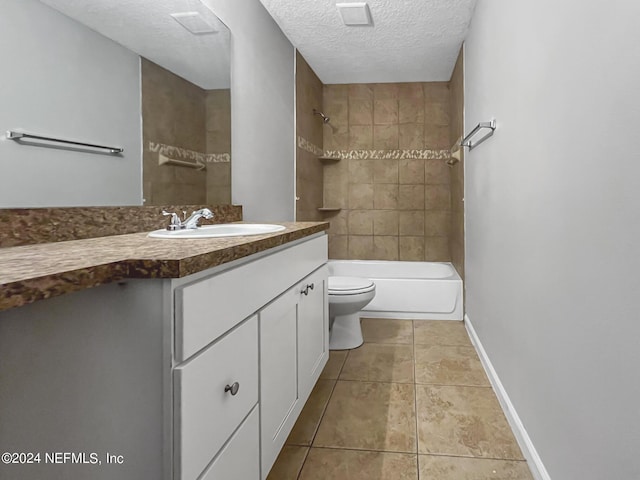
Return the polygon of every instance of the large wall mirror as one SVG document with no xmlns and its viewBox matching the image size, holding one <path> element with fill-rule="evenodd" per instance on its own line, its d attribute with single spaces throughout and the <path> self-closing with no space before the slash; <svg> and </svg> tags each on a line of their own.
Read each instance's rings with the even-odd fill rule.
<svg viewBox="0 0 640 480">
<path fill-rule="evenodd" d="M 28 142 L 11 142 L 3 137 L 1 157 L 6 157 L 5 172 L 12 177 L 6 188 L 16 183 L 34 181 L 42 183 L 33 195 L 37 200 L 22 199 L 14 202 L 9 195 L 0 199 L 0 206 L 48 206 L 127 204 L 163 205 L 170 204 L 222 204 L 231 202 L 231 178 L 230 31 L 201 0 L 8 0 L 6 15 L 0 39 L 23 45 L 4 45 L 12 57 L 8 70 L 14 90 L 10 101 L 3 97 L 3 104 L 13 103 L 13 111 L 8 119 L 0 117 L 1 129 L 5 131 L 16 125 L 31 129 L 38 128 L 67 137 L 88 137 L 123 144 L 127 149 L 120 158 L 104 159 L 92 152 L 43 143 L 28 146 Z M 121 200 L 116 194 L 92 195 L 91 190 L 107 184 L 105 190 L 124 191 L 128 200 Z M 84 191 L 77 184 L 90 179 L 95 183 Z M 117 114 L 125 109 L 128 115 L 121 121 Z M 122 102 L 112 113 L 108 111 L 111 104 Z M 101 112 L 111 120 L 102 126 Z M 75 183 L 67 182 L 68 175 L 78 176 Z M 27 84 L 35 96 L 24 95 Z M 83 51 L 95 44 L 94 54 Z M 21 156 L 20 163 L 10 164 L 17 155 Z M 113 48 L 123 50 L 124 54 L 112 53 Z M 61 180 L 56 190 L 55 181 L 54 174 Z M 21 197 L 17 187 L 12 197 Z M 116 124 L 130 122 L 126 128 Z M 129 163 L 126 171 L 119 165 Z M 33 178 L 34 174 L 50 178 Z"/>
</svg>

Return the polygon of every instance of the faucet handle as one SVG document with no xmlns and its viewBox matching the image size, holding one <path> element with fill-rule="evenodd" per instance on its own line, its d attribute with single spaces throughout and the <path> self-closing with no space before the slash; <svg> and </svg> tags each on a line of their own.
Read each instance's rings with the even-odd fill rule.
<svg viewBox="0 0 640 480">
<path fill-rule="evenodd" d="M 182 228 L 182 223 L 178 215 L 175 213 L 168 212 L 164 210 L 162 210 L 162 215 L 165 216 L 171 216 L 170 223 L 166 228 L 166 229 L 170 231 L 174 231 Z"/>
</svg>

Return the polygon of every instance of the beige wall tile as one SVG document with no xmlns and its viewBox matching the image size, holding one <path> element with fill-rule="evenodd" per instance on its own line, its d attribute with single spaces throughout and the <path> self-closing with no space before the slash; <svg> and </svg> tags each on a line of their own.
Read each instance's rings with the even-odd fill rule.
<svg viewBox="0 0 640 480">
<path fill-rule="evenodd" d="M 424 229 L 425 213 L 422 209 L 415 211 L 402 211 L 398 212 L 399 218 L 399 235 L 412 236 L 420 236 L 424 235 L 425 227 Z"/>
<path fill-rule="evenodd" d="M 391 99 L 398 100 L 398 95 L 399 87 L 397 83 L 381 83 L 373 85 L 374 100 L 387 99 Z"/>
<path fill-rule="evenodd" d="M 350 210 L 348 213 L 348 233 L 351 235 L 373 235 L 373 219 L 374 215 L 372 210 Z"/>
<path fill-rule="evenodd" d="M 394 210 L 398 208 L 398 185 L 388 184 L 374 184 L 374 208 L 377 209 Z"/>
<path fill-rule="evenodd" d="M 448 82 L 426 82 L 422 84 L 423 88 L 424 95 L 424 99 L 426 103 L 442 103 L 446 104 L 449 100 L 449 89 Z"/>
<path fill-rule="evenodd" d="M 370 161 L 373 162 L 373 183 L 392 184 L 397 184 L 399 176 L 398 170 L 399 168 L 399 160 L 395 159 L 378 159 Z"/>
<path fill-rule="evenodd" d="M 418 83 L 406 83 L 399 85 L 399 92 L 398 96 L 399 104 L 399 123 L 403 124 L 406 123 L 424 123 L 424 98 L 422 84 Z"/>
<path fill-rule="evenodd" d="M 360 125 L 373 125 L 373 104 L 372 100 L 354 99 L 349 99 L 349 126 Z"/>
<path fill-rule="evenodd" d="M 398 208 L 401 210 L 417 210 L 422 209 L 425 201 L 425 189 L 424 185 L 399 185 L 398 204 Z"/>
<path fill-rule="evenodd" d="M 324 150 L 345 150 L 349 149 L 349 129 L 348 125 L 341 125 L 325 124 L 323 127 L 323 136 Z"/>
<path fill-rule="evenodd" d="M 374 254 L 373 259 L 382 260 L 398 260 L 398 236 L 374 236 Z"/>
<path fill-rule="evenodd" d="M 399 184 L 416 184 L 423 185 L 425 177 L 425 160 L 419 159 L 401 159 L 399 162 Z"/>
<path fill-rule="evenodd" d="M 329 234 L 345 235 L 348 234 L 348 228 L 347 224 L 348 218 L 348 210 L 343 210 L 335 214 L 326 214 L 325 221 L 330 221 L 330 227 L 328 231 Z"/>
<path fill-rule="evenodd" d="M 373 209 L 373 184 L 351 184 L 349 187 L 349 209 Z"/>
<path fill-rule="evenodd" d="M 446 262 L 451 260 L 448 245 L 448 237 L 433 237 L 425 237 L 425 260 L 429 261 Z"/>
<path fill-rule="evenodd" d="M 426 149 L 447 149 L 451 147 L 449 139 L 449 128 L 446 124 L 445 126 L 437 125 L 425 124 L 424 139 Z"/>
<path fill-rule="evenodd" d="M 359 236 L 349 235 L 348 244 L 348 253 L 349 259 L 373 259 L 374 248 L 373 241 L 373 236 Z"/>
<path fill-rule="evenodd" d="M 371 149 L 373 145 L 373 126 L 371 125 L 366 126 L 360 125 L 349 125 L 349 149 L 359 150 L 363 150 Z"/>
<path fill-rule="evenodd" d="M 424 206 L 425 210 L 450 210 L 450 190 L 448 185 L 427 185 L 425 188 L 425 202 Z"/>
<path fill-rule="evenodd" d="M 347 85 L 349 100 L 356 99 L 365 100 L 369 100 L 373 101 L 374 84 L 351 84 Z"/>
<path fill-rule="evenodd" d="M 448 236 L 450 229 L 450 213 L 445 211 L 425 211 L 425 236 Z"/>
<path fill-rule="evenodd" d="M 379 125 L 398 124 L 398 100 L 391 98 L 384 98 L 380 99 L 376 98 L 374 101 L 374 124 Z"/>
<path fill-rule="evenodd" d="M 416 123 L 399 124 L 399 149 L 423 149 L 425 144 L 424 139 L 424 125 Z"/>
<path fill-rule="evenodd" d="M 398 149 L 398 125 L 374 125 L 373 130 L 373 148 L 380 150 L 393 150 Z"/>
<path fill-rule="evenodd" d="M 339 163 L 348 162 L 349 174 L 349 183 L 355 184 L 356 183 L 373 183 L 373 177 L 374 161 L 371 160 L 352 159 L 348 160 L 343 160 Z"/>
<path fill-rule="evenodd" d="M 399 259 L 402 261 L 424 261 L 424 248 L 425 240 L 423 236 L 401 236 L 399 239 Z"/>
<path fill-rule="evenodd" d="M 348 180 L 349 162 L 344 160 L 339 162 L 324 166 L 322 170 L 323 174 L 324 198 L 323 203 L 328 206 L 334 206 L 344 208 L 348 207 Z"/>
<path fill-rule="evenodd" d="M 336 235 L 330 234 L 328 238 L 328 242 L 329 258 L 334 259 L 349 259 L 348 244 L 348 239 L 347 235 Z"/>
<path fill-rule="evenodd" d="M 425 123 L 433 125 L 448 126 L 449 124 L 449 105 L 448 101 L 445 103 L 425 103 Z"/>
<path fill-rule="evenodd" d="M 446 165 L 446 160 L 425 160 L 425 184 L 449 184 L 450 180 L 450 167 Z"/>
<path fill-rule="evenodd" d="M 398 211 L 394 210 L 373 210 L 373 235 L 398 235 Z"/>
</svg>

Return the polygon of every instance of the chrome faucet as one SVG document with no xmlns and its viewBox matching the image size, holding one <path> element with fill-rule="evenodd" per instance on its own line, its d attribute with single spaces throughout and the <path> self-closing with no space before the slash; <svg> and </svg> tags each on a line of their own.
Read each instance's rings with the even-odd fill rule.
<svg viewBox="0 0 640 480">
<path fill-rule="evenodd" d="M 188 229 L 194 229 L 198 228 L 198 223 L 201 218 L 210 219 L 214 217 L 213 212 L 207 208 L 204 208 L 193 212 L 188 218 L 181 221 L 178 214 L 169 212 L 162 210 L 162 216 L 171 216 L 170 223 L 166 228 L 167 230 L 172 231 Z M 186 210 L 184 214 L 186 217 Z"/>
<path fill-rule="evenodd" d="M 183 229 L 193 229 L 198 228 L 198 221 L 202 218 L 208 219 L 212 219 L 214 216 L 213 212 L 207 208 L 204 208 L 193 212 L 183 223 Z"/>
</svg>

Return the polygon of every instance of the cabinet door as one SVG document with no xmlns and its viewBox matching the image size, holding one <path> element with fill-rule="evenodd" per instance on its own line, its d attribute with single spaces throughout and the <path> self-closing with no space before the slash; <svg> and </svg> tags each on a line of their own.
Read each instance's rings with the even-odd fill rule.
<svg viewBox="0 0 640 480">
<path fill-rule="evenodd" d="M 223 448 L 218 456 L 204 473 L 200 480 L 259 480 L 260 476 L 259 455 L 259 439 L 258 408 L 256 407 L 230 439 L 229 443 Z"/>
<path fill-rule="evenodd" d="M 267 475 L 293 426 L 301 408 L 298 400 L 297 375 L 297 313 L 299 290 L 293 287 L 260 312 L 260 394 L 261 446 L 261 462 L 263 479 Z"/>
<path fill-rule="evenodd" d="M 327 292 L 327 267 L 322 267 L 301 282 L 298 315 L 298 385 L 300 398 L 305 402 L 317 380 L 328 358 L 328 315 Z"/>
</svg>

